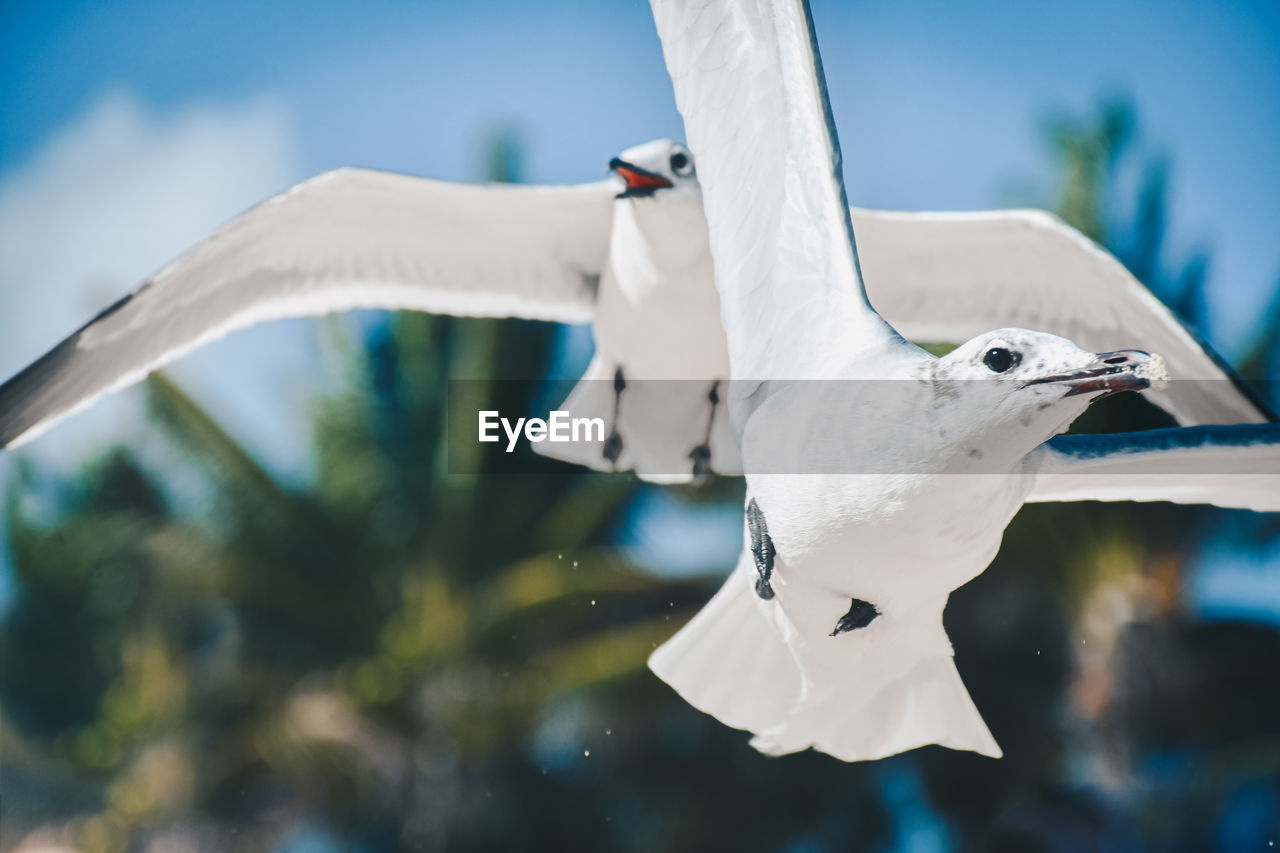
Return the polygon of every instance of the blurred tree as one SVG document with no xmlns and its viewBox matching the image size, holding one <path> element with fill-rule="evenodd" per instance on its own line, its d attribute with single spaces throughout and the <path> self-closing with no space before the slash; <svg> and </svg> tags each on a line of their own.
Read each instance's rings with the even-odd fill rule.
<svg viewBox="0 0 1280 853">
<path fill-rule="evenodd" d="M 1102 102 L 1094 118 L 1080 119 L 1062 114 L 1053 115 L 1045 122 L 1045 133 L 1055 152 L 1061 176 L 1059 198 L 1057 209 L 1060 216 L 1097 242 L 1107 245 L 1109 236 L 1106 225 L 1107 195 L 1114 176 L 1117 162 L 1128 148 L 1134 132 L 1134 112 L 1127 100 L 1112 98 Z M 1163 198 L 1153 199 L 1152 212 L 1163 207 Z M 1158 230 L 1162 223 L 1157 220 L 1153 223 Z"/>
</svg>

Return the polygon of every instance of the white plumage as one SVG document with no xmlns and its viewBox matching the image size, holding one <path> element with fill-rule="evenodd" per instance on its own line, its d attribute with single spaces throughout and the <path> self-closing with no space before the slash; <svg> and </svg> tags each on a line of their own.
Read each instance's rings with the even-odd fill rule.
<svg viewBox="0 0 1280 853">
<path fill-rule="evenodd" d="M 998 747 L 956 673 L 941 617 L 950 592 L 983 571 L 997 552 L 1005 526 L 1027 499 L 1149 498 L 1164 463 L 1187 465 L 1208 478 L 1169 497 L 1280 510 L 1280 428 L 1273 424 L 1123 437 L 1052 439 L 1100 395 L 1151 387 L 1183 422 L 1265 420 L 1268 413 L 1226 382 L 1167 386 L 1165 361 L 1139 351 L 1091 352 L 1055 335 L 1009 327 L 979 334 L 940 359 L 904 341 L 870 306 L 876 304 L 913 336 L 950 338 L 995 314 L 1108 342 L 1134 329 L 1131 344 L 1166 345 L 1181 376 L 1226 376 L 1180 325 L 1105 254 L 1048 218 L 1016 213 L 1002 230 L 983 218 L 926 217 L 900 252 L 909 260 L 865 268 L 885 281 L 864 288 L 852 226 L 866 230 L 869 260 L 877 225 L 905 225 L 911 218 L 851 219 L 844 196 L 840 158 L 804 0 L 650 0 L 690 144 L 699 154 L 703 196 L 730 354 L 730 406 L 747 480 L 745 547 L 738 566 L 709 606 L 651 656 L 650 666 L 693 705 L 753 734 L 755 747 L 775 755 L 813 747 L 845 760 L 873 759 L 932 743 L 999 757 Z M 1045 246 L 1057 246 L 1065 266 L 1052 274 L 1041 267 Z M 1248 490 L 1233 490 L 1231 475 L 1253 470 Z M 923 260 L 940 246 L 954 264 Z M 913 270 L 914 287 L 903 286 L 902 271 Z"/>
<path fill-rule="evenodd" d="M 355 308 L 406 308 L 478 316 L 522 316 L 584 323 L 591 317 L 595 288 L 605 262 L 615 185 L 610 181 L 578 187 L 467 186 L 361 169 L 341 169 L 315 177 L 247 211 L 169 265 L 0 388 L 0 447 L 30 440 L 54 423 L 111 391 L 124 387 L 194 348 L 251 324 L 282 317 L 316 315 Z"/>
</svg>

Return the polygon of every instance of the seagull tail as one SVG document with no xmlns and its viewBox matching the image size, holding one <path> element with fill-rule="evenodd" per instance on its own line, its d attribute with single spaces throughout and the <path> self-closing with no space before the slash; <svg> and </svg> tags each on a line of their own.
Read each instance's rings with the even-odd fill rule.
<svg viewBox="0 0 1280 853">
<path fill-rule="evenodd" d="M 755 594 L 750 555 L 745 553 L 737 568 L 713 598 L 694 618 L 649 657 L 649 668 L 693 706 L 732 727 L 758 732 L 783 721 L 800 693 L 800 673 L 776 626 L 771 625 L 773 608 Z"/>
<path fill-rule="evenodd" d="M 823 669 L 821 680 L 805 685 L 804 694 L 785 721 L 757 733 L 751 744 L 761 751 L 778 756 L 811 747 L 846 761 L 875 760 L 933 743 L 1000 759 L 1003 753 L 979 714 L 956 669 L 939 610 L 928 621 L 918 618 L 895 624 L 891 614 L 885 614 L 864 628 L 832 639 L 849 643 L 849 656 L 838 659 L 838 666 Z"/>
<path fill-rule="evenodd" d="M 753 732 L 752 746 L 769 755 L 780 755 L 812 748 L 846 761 L 873 760 L 933 743 L 998 758 L 1002 754 L 959 678 L 941 620 L 941 609 L 896 624 L 891 614 L 881 615 L 867 626 L 830 640 L 845 647 L 818 669 L 823 677 L 807 681 L 783 638 L 789 627 L 782 624 L 778 601 L 761 599 L 755 591 L 756 574 L 747 553 L 737 568 L 705 608 L 648 659 L 650 668 L 693 706 L 732 727 Z"/>
</svg>

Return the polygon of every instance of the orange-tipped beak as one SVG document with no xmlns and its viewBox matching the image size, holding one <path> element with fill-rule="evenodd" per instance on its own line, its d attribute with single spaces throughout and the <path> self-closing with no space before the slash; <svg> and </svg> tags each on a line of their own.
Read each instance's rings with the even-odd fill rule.
<svg viewBox="0 0 1280 853">
<path fill-rule="evenodd" d="M 620 176 L 626 184 L 626 190 L 618 195 L 618 198 L 652 195 L 657 189 L 673 187 L 673 183 L 665 177 L 641 168 L 618 158 L 613 158 L 609 164 L 609 168 Z"/>
</svg>

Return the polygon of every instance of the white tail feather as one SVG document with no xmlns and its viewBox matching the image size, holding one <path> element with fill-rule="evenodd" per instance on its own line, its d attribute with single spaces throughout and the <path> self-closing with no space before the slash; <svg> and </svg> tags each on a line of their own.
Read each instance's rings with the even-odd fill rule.
<svg viewBox="0 0 1280 853">
<path fill-rule="evenodd" d="M 861 682 L 846 672 L 841 680 L 847 686 L 801 702 L 785 722 L 757 734 L 751 744 L 766 754 L 781 755 L 811 747 L 846 761 L 875 760 L 930 744 L 975 752 L 998 759 L 1003 755 L 969 696 L 948 653 L 921 660 L 898 677 L 876 684 Z"/>
<path fill-rule="evenodd" d="M 933 743 L 998 758 L 1002 753 L 969 696 L 955 668 L 950 647 L 941 626 L 941 610 L 896 623 L 888 613 L 854 635 L 831 640 L 845 647 L 830 666 L 813 665 L 807 681 L 784 639 L 778 600 L 764 601 L 754 593 L 755 571 L 746 553 L 733 574 L 708 605 L 650 658 L 649 667 L 692 705 L 731 726 L 755 733 L 752 745 L 766 754 L 781 755 L 812 747 L 846 761 L 873 760 Z"/>
<path fill-rule="evenodd" d="M 800 693 L 800 672 L 776 627 L 771 624 L 770 603 L 760 600 L 753 589 L 754 569 L 747 554 L 710 602 L 693 619 L 649 657 L 649 667 L 693 706 L 730 726 L 757 732 L 783 721 Z"/>
</svg>

